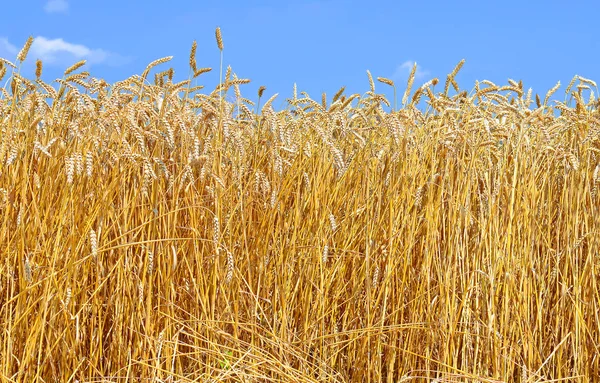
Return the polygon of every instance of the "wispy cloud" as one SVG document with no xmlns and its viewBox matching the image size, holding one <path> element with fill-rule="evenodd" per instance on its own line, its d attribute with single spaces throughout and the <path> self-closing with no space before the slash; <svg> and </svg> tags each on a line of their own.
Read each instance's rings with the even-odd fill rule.
<svg viewBox="0 0 600 383">
<path fill-rule="evenodd" d="M 69 3 L 65 0 L 48 0 L 44 6 L 44 10 L 48 13 L 63 13 L 67 12 L 69 8 Z"/>
<path fill-rule="evenodd" d="M 61 38 L 51 39 L 40 36 L 35 39 L 31 48 L 31 55 L 36 57 L 47 63 L 51 64 L 55 63 L 61 65 L 68 64 L 74 60 L 87 60 L 89 64 L 104 64 L 112 66 L 118 66 L 127 63 L 130 59 L 121 55 L 101 49 L 93 49 L 81 44 L 76 44 L 67 42 Z"/>
<path fill-rule="evenodd" d="M 415 63 L 414 61 L 408 60 L 398 66 L 392 76 L 394 80 L 403 80 L 408 79 L 409 76 Z M 415 74 L 415 79 L 418 80 L 423 78 L 429 75 L 429 71 L 424 69 L 417 64 L 417 68 Z"/>
<path fill-rule="evenodd" d="M 91 49 L 83 45 L 70 43 L 65 41 L 61 38 L 54 39 L 50 39 L 40 36 L 35 38 L 31 48 L 30 54 L 46 62 L 51 63 L 56 62 L 63 57 L 68 57 L 79 60 L 86 59 L 92 63 L 99 63 L 105 61 L 109 53 L 101 49 Z"/>
<path fill-rule="evenodd" d="M 3 37 L 0 37 L 0 57 L 11 60 L 15 57 L 18 52 L 18 51 L 17 47 L 10 43 L 8 39 Z"/>
<path fill-rule="evenodd" d="M 61 38 L 51 39 L 42 36 L 34 37 L 34 41 L 29 51 L 28 58 L 28 63 L 39 58 L 47 65 L 68 66 L 79 60 L 87 60 L 87 64 L 102 64 L 112 66 L 118 66 L 123 65 L 129 62 L 131 58 L 101 49 L 93 49 L 81 44 L 70 43 Z M 0 37 L 0 56 L 10 60 L 14 59 L 19 49 L 14 45 L 5 37 Z"/>
</svg>

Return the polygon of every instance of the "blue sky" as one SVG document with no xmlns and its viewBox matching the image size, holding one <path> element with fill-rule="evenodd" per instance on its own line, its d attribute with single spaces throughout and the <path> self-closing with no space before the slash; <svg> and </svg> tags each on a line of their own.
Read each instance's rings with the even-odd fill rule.
<svg viewBox="0 0 600 383">
<path fill-rule="evenodd" d="M 445 77 L 462 58 L 467 60 L 457 78 L 460 89 L 472 90 L 476 80 L 489 80 L 503 86 L 509 77 L 516 81 L 523 80 L 525 89 L 531 88 L 542 96 L 560 80 L 562 85 L 555 97 L 563 101 L 565 87 L 575 74 L 600 82 L 600 40 L 598 33 L 600 1 L 440 1 L 343 1 L 339 0 L 311 1 L 164 1 L 110 0 L 96 1 L 70 0 L 4 1 L 0 29 L 0 56 L 13 61 L 29 34 L 37 38 L 22 71 L 27 77 L 32 76 L 35 58 L 44 60 L 44 79 L 51 80 L 61 77 L 64 69 L 80 59 L 88 59 L 87 71 L 111 83 L 142 72 L 148 63 L 157 58 L 173 55 L 172 63 L 156 68 L 162 70 L 175 67 L 175 81 L 187 80 L 189 51 L 193 40 L 198 42 L 198 67 L 213 67 L 213 72 L 201 75 L 200 82 L 211 91 L 218 82 L 219 53 L 215 40 L 215 27 L 221 26 L 224 43 L 224 62 L 241 78 L 249 78 L 253 83 L 242 86 L 242 95 L 254 100 L 259 86 L 267 86 L 266 97 L 280 93 L 274 107 L 281 108 L 292 94 L 293 84 L 316 100 L 321 100 L 321 92 L 327 92 L 329 100 L 341 86 L 346 86 L 346 94 L 364 93 L 370 89 L 366 72 L 395 80 L 401 99 L 412 63 L 417 61 L 418 69 L 415 87 L 436 76 L 442 81 L 435 91 L 442 91 Z M 392 101 L 392 90 L 386 85 L 376 82 L 376 92 L 386 94 Z"/>
</svg>

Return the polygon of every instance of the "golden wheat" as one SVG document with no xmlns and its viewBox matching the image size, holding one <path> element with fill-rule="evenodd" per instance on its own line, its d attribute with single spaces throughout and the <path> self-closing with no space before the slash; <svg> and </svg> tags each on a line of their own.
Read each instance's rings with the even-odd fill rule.
<svg viewBox="0 0 600 383">
<path fill-rule="evenodd" d="M 194 40 L 191 48 L 189 60 L 190 70 L 191 68 L 192 73 L 195 73 L 197 70 L 196 54 L 197 46 L 197 42 Z"/>
<path fill-rule="evenodd" d="M 29 36 L 25 44 L 22 49 L 21 49 L 17 55 L 17 61 L 21 62 L 25 61 L 26 58 L 34 40 L 32 36 Z"/>
<path fill-rule="evenodd" d="M 224 47 L 223 48 L 223 43 L 221 31 L 220 27 L 217 27 L 215 33 L 217 44 L 220 51 L 223 51 Z"/>
<path fill-rule="evenodd" d="M 2 70 L 15 69 L 0 97 L 0 381 L 210 381 L 385 382 L 408 381 L 596 381 L 600 373 L 598 353 L 600 299 L 599 210 L 600 159 L 597 134 L 600 129 L 596 82 L 578 76 L 568 85 L 568 99 L 550 104 L 556 86 L 531 110 L 532 91 L 524 92 L 522 81 L 508 80 L 508 86 L 479 81 L 472 95 L 459 90 L 455 78 L 464 60 L 448 75 L 443 91 L 436 91 L 437 78 L 418 85 L 414 63 L 399 111 L 376 88 L 368 70 L 368 93 L 345 95 L 343 86 L 331 99 L 314 100 L 295 87 L 286 107 L 277 111 L 264 85 L 258 88 L 256 105 L 243 96 L 243 80 L 229 66 L 215 89 L 204 94 L 190 81 L 211 68 L 196 68 L 193 42 L 188 79 L 180 81 L 174 69 L 155 70 L 172 57 L 155 60 L 142 73 L 110 85 L 83 72 L 66 71 L 57 89 L 41 80 L 41 63 L 34 82 L 22 77 L 11 62 L 0 59 Z M 218 27 L 216 33 L 222 76 L 223 41 Z M 378 81 L 395 88 L 394 81 L 378 76 Z M 235 92 L 235 102 L 228 102 L 227 92 Z"/>
<path fill-rule="evenodd" d="M 67 76 L 84 65 L 86 64 L 86 60 L 82 60 L 78 62 L 77 62 L 65 70 L 64 74 L 65 78 Z"/>
</svg>

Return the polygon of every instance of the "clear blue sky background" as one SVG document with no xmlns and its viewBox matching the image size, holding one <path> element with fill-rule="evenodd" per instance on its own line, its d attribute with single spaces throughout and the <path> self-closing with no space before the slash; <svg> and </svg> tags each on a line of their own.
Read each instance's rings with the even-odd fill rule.
<svg viewBox="0 0 600 383">
<path fill-rule="evenodd" d="M 322 92 L 327 92 L 329 100 L 342 85 L 347 87 L 347 93 L 365 93 L 369 88 L 366 69 L 376 76 L 391 78 L 397 83 L 400 99 L 413 61 L 419 65 L 415 87 L 434 77 L 440 78 L 439 92 L 447 75 L 462 58 L 467 62 L 457 77 L 461 89 L 472 90 L 476 80 L 489 80 L 504 86 L 508 79 L 523 80 L 525 89 L 532 87 L 541 97 L 560 80 L 563 86 L 554 96 L 563 101 L 565 87 L 575 74 L 600 82 L 599 1 L 491 1 L 343 1 L 339 0 L 259 1 L 159 1 L 115 0 L 91 1 L 75 0 L 3 1 L 0 28 L 0 56 L 12 60 L 29 35 L 37 38 L 22 73 L 32 77 L 35 58 L 44 60 L 44 79 L 51 80 L 61 77 L 64 69 L 80 59 L 88 59 L 87 70 L 111 83 L 142 72 L 148 63 L 157 58 L 174 55 L 175 82 L 187 79 L 189 50 L 194 39 L 198 42 L 198 67 L 213 67 L 213 72 L 201 76 L 200 83 L 212 90 L 218 82 L 219 53 L 215 40 L 215 27 L 221 26 L 224 42 L 224 60 L 240 78 L 250 78 L 252 83 L 242 87 L 242 95 L 255 100 L 259 85 L 267 86 L 266 97 L 279 92 L 276 108 L 283 107 L 285 98 L 291 97 L 294 83 L 314 99 L 320 100 Z M 387 85 L 377 83 L 376 90 L 392 99 L 392 92 Z M 169 69 L 164 65 L 157 70 Z"/>
</svg>

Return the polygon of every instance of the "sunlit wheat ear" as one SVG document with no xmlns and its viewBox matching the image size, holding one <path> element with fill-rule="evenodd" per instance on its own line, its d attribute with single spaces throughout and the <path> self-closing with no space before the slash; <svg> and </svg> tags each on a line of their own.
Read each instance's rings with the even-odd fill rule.
<svg viewBox="0 0 600 383">
<path fill-rule="evenodd" d="M 304 172 L 303 175 L 303 181 L 305 186 L 308 191 L 310 191 L 310 180 L 308 174 L 309 173 Z"/>
<path fill-rule="evenodd" d="M 336 221 L 335 217 L 332 212 L 331 214 L 330 212 L 329 217 L 330 225 L 332 232 L 335 232 L 337 230 L 338 226 L 337 222 Z"/>
<path fill-rule="evenodd" d="M 232 253 L 228 250 L 227 251 L 227 272 L 226 276 L 225 281 L 227 284 L 231 282 L 233 276 L 234 266 L 234 258 Z"/>
<path fill-rule="evenodd" d="M 215 35 L 217 43 L 219 50 L 221 50 L 222 51 L 224 47 L 223 48 L 223 43 L 221 31 L 220 27 L 217 27 L 215 33 Z"/>
<path fill-rule="evenodd" d="M 164 339 L 164 334 L 165 330 L 162 330 L 159 335 L 159 336 L 157 340 L 156 348 L 155 353 L 156 351 L 156 357 L 157 361 L 156 362 L 158 366 L 160 363 L 160 359 L 163 345 Z"/>
<path fill-rule="evenodd" d="M 600 173 L 600 164 L 597 164 L 595 168 L 593 173 L 592 182 L 592 197 L 595 197 L 597 194 L 597 189 L 599 181 L 600 181 L 599 177 Z"/>
<path fill-rule="evenodd" d="M 194 40 L 192 45 L 189 59 L 189 63 L 192 73 L 195 73 L 197 70 L 196 56 L 197 44 L 196 40 Z"/>
<path fill-rule="evenodd" d="M 417 65 L 417 63 L 415 62 L 409 76 L 407 84 L 407 87 L 403 96 L 402 103 L 403 106 L 406 106 L 408 99 L 409 96 L 412 89 L 413 84 L 416 73 Z"/>
<path fill-rule="evenodd" d="M 312 153 L 311 146 L 309 142 L 306 142 L 303 148 L 303 152 L 306 157 L 309 158 L 310 158 Z"/>
<path fill-rule="evenodd" d="M 322 262 L 323 264 L 327 263 L 329 256 L 329 246 L 327 245 L 325 245 L 323 249 L 322 256 Z"/>
<path fill-rule="evenodd" d="M 268 195 L 271 191 L 271 185 L 268 179 L 264 173 L 262 172 L 259 173 L 260 179 L 260 184 L 262 192 L 263 193 L 266 195 Z"/>
<path fill-rule="evenodd" d="M 0 82 L 3 79 L 6 74 L 7 70 L 7 68 L 3 61 L 0 60 Z"/>
<path fill-rule="evenodd" d="M 142 282 L 139 282 L 138 285 L 138 301 L 140 305 L 143 303 L 144 295 L 144 291 Z"/>
<path fill-rule="evenodd" d="M 16 225 L 18 228 L 21 224 L 22 218 L 23 207 L 21 206 L 20 205 L 19 210 L 16 219 Z"/>
<path fill-rule="evenodd" d="M 90 231 L 90 238 L 91 254 L 92 256 L 96 261 L 98 253 L 98 248 L 97 237 L 96 233 L 92 228 Z"/>
<path fill-rule="evenodd" d="M 445 84 L 444 92 L 444 96 L 448 94 L 449 86 L 452 84 L 456 90 L 459 87 L 455 84 L 454 79 L 457 74 L 464 64 L 466 60 L 462 59 L 456 66 L 453 70 L 447 77 Z"/>
<path fill-rule="evenodd" d="M 574 242 L 572 246 L 571 251 L 574 251 L 581 247 L 589 234 L 590 233 L 588 233 L 581 236 Z"/>
<path fill-rule="evenodd" d="M 372 75 L 371 74 L 369 70 L 367 70 L 368 77 L 370 86 L 370 90 L 373 94 L 375 91 L 375 86 Z"/>
<path fill-rule="evenodd" d="M 36 60 L 36 66 L 35 75 L 37 79 L 41 79 L 40 78 L 42 74 L 43 65 L 41 60 L 37 59 L 39 60 Z"/>
<path fill-rule="evenodd" d="M 559 80 L 556 85 L 547 92 L 543 105 L 546 106 L 548 101 L 553 94 L 558 90 L 561 84 L 561 83 Z M 537 95 L 536 96 L 537 98 Z"/>
<path fill-rule="evenodd" d="M 72 291 L 70 287 L 66 289 L 65 298 L 63 302 L 62 301 L 63 307 L 63 308 L 66 312 L 68 309 L 68 308 L 72 295 Z"/>
<path fill-rule="evenodd" d="M 6 66 L 8 66 L 12 68 L 13 69 L 17 69 L 17 67 L 15 64 L 8 60 L 4 58 L 0 57 L 0 68 L 2 68 L 6 69 Z"/>
<path fill-rule="evenodd" d="M 376 265 L 373 275 L 372 282 L 372 287 L 373 289 L 377 289 L 379 283 L 380 277 L 380 269 L 379 265 Z"/>
<path fill-rule="evenodd" d="M 86 155 L 86 173 L 89 179 L 90 177 L 91 179 L 93 172 L 93 157 L 91 152 L 87 152 Z"/>
<path fill-rule="evenodd" d="M 347 87 L 343 86 L 335 93 L 331 101 L 335 103 L 338 99 L 339 100 L 346 88 Z"/>
<path fill-rule="evenodd" d="M 230 65 L 229 64 L 226 70 L 225 77 L 225 81 L 227 84 L 231 82 L 232 69 Z"/>
<path fill-rule="evenodd" d="M 205 68 L 200 68 L 195 71 L 193 77 L 195 78 L 199 76 L 204 73 L 206 73 L 212 71 L 212 68 L 208 67 L 203 67 Z"/>
<path fill-rule="evenodd" d="M 33 37 L 31 36 L 30 35 L 25 44 L 17 56 L 17 60 L 22 63 L 26 58 L 31 47 L 33 42 Z"/>
<path fill-rule="evenodd" d="M 571 168 L 575 171 L 577 171 L 579 168 L 579 161 L 576 156 L 572 153 L 569 153 L 567 156 L 567 160 Z"/>
<path fill-rule="evenodd" d="M 271 208 L 275 208 L 277 200 L 277 192 L 275 188 L 274 187 L 271 193 L 270 204 Z"/>
<path fill-rule="evenodd" d="M 149 250 L 148 250 L 147 254 L 148 262 L 147 270 L 149 275 L 153 275 L 152 274 L 154 267 L 154 255 L 153 251 Z"/>
<path fill-rule="evenodd" d="M 6 162 L 6 166 L 9 166 L 17 160 L 19 154 L 19 150 L 16 144 L 11 143 L 10 146 L 10 151 L 9 156 Z"/>
<path fill-rule="evenodd" d="M 65 165 L 65 169 L 67 176 L 67 182 L 69 185 L 73 184 L 73 179 L 75 171 L 75 162 L 73 157 L 68 155 L 65 159 L 66 164 Z"/>
<path fill-rule="evenodd" d="M 277 153 L 275 153 L 274 168 L 275 171 L 280 177 L 283 173 L 283 162 L 281 156 Z"/>
<path fill-rule="evenodd" d="M 414 205 L 417 210 L 420 210 L 422 206 L 423 198 L 423 197 L 425 186 L 422 186 L 418 188 L 415 196 L 415 200 Z"/>
<path fill-rule="evenodd" d="M 214 245 L 218 248 L 219 241 L 220 237 L 220 226 L 219 219 L 216 215 L 213 220 L 213 239 Z"/>
<path fill-rule="evenodd" d="M 382 77 L 377 77 L 377 79 L 378 81 L 393 87 L 395 86 L 394 82 L 390 79 Z M 342 90 L 343 92 L 343 87 Z"/>
<path fill-rule="evenodd" d="M 529 375 L 528 370 L 525 364 L 523 364 L 521 370 L 521 382 L 528 382 L 529 378 Z"/>
<path fill-rule="evenodd" d="M 86 64 L 86 60 L 83 60 L 79 61 L 74 64 L 66 69 L 64 73 L 64 76 L 66 76 L 78 69 L 82 67 L 82 66 Z"/>
<path fill-rule="evenodd" d="M 384 181 L 384 185 L 385 187 L 389 187 L 391 177 L 391 173 L 389 170 L 386 174 Z"/>
<path fill-rule="evenodd" d="M 27 283 L 28 284 L 30 284 L 32 281 L 32 271 L 30 262 L 28 256 L 25 256 L 24 265 L 24 276 Z"/>
<path fill-rule="evenodd" d="M 79 176 L 84 173 L 83 172 L 84 168 L 83 163 L 83 156 L 80 154 L 82 153 L 77 153 L 73 155 L 73 158 L 75 163 L 76 175 Z"/>
</svg>

